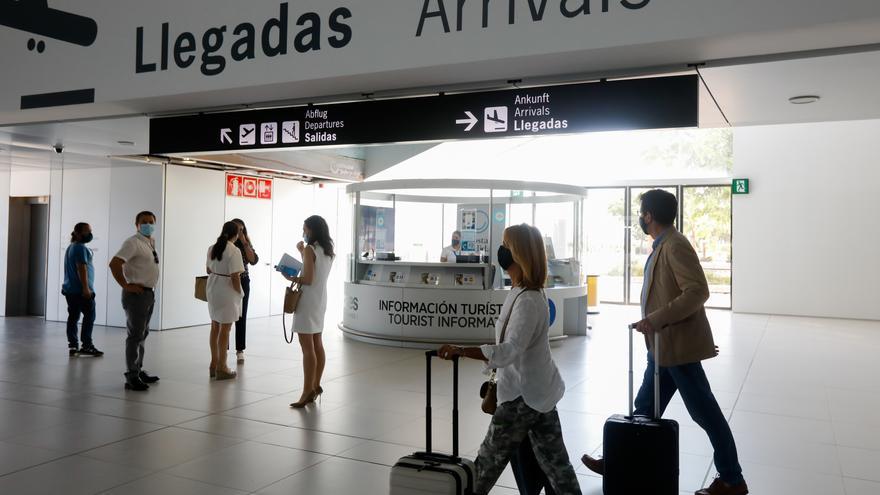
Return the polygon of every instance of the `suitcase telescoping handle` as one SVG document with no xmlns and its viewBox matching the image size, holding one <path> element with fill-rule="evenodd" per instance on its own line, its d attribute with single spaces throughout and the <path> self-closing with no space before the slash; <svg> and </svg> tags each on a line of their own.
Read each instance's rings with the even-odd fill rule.
<svg viewBox="0 0 880 495">
<path fill-rule="evenodd" d="M 654 347 L 653 351 L 654 355 L 654 419 L 660 419 L 660 392 L 659 339 L 655 330 L 654 337 Z M 633 336 L 636 327 L 633 323 L 629 325 L 629 412 L 629 417 L 634 417 L 634 382 L 633 359 Z"/>
<path fill-rule="evenodd" d="M 431 396 L 431 359 L 439 355 L 437 350 L 426 351 L 426 453 L 432 453 L 432 419 Z M 453 364 L 453 399 L 452 422 L 453 450 L 452 454 L 455 458 L 459 456 L 459 428 L 458 405 L 459 356 L 454 356 L 452 360 Z"/>
</svg>

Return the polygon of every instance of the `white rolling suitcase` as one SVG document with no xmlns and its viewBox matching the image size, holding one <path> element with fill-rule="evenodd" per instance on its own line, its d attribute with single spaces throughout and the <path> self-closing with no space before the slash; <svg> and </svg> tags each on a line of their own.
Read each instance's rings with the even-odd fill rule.
<svg viewBox="0 0 880 495">
<path fill-rule="evenodd" d="M 443 495 L 470 495 L 474 489 L 475 469 L 473 461 L 461 458 L 459 452 L 458 395 L 458 358 L 453 360 L 453 413 L 452 417 L 453 451 L 451 455 L 432 452 L 431 391 L 431 359 L 437 356 L 437 351 L 427 351 L 426 356 L 427 367 L 426 406 L 426 451 L 403 457 L 392 467 L 390 479 L 390 495 L 430 494 Z"/>
</svg>

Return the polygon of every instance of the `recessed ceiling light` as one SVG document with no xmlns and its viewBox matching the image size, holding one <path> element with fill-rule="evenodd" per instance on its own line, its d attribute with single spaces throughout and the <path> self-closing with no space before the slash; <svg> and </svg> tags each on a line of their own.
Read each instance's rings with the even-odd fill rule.
<svg viewBox="0 0 880 495">
<path fill-rule="evenodd" d="M 800 95 L 802 96 L 797 96 L 789 98 L 789 102 L 798 105 L 809 104 L 817 102 L 822 98 L 816 95 Z"/>
<path fill-rule="evenodd" d="M 182 161 L 183 164 L 196 164 L 197 162 L 196 160 L 189 158 L 183 158 Z"/>
<path fill-rule="evenodd" d="M 132 146 L 136 144 L 134 141 L 126 140 L 121 140 L 117 141 L 118 144 L 126 146 Z"/>
</svg>

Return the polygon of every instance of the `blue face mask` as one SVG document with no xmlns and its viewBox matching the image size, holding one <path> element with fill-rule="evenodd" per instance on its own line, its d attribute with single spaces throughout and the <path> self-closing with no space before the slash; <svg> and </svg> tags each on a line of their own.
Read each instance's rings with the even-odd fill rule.
<svg viewBox="0 0 880 495">
<path fill-rule="evenodd" d="M 141 224 L 139 227 L 139 233 L 147 237 L 151 237 L 155 230 L 155 225 L 146 223 L 145 224 Z"/>
</svg>

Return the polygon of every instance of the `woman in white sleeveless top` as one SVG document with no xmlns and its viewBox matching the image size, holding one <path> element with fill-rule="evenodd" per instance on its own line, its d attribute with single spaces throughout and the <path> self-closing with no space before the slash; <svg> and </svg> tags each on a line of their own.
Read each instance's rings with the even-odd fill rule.
<svg viewBox="0 0 880 495">
<path fill-rule="evenodd" d="M 301 284 L 303 292 L 295 314 L 293 328 L 298 335 L 303 354 L 304 383 L 300 400 L 289 405 L 294 408 L 301 408 L 316 400 L 323 390 L 320 384 L 326 361 L 326 357 L 322 341 L 322 334 L 327 303 L 327 282 L 335 255 L 333 241 L 329 234 L 328 225 L 322 217 L 315 215 L 306 219 L 303 226 L 303 241 L 298 243 L 297 248 L 301 253 L 303 261 L 303 269 L 299 277 L 288 277 L 288 279 Z"/>
<path fill-rule="evenodd" d="M 231 326 L 241 317 L 243 294 L 240 277 L 244 270 L 241 252 L 234 244 L 240 233 L 240 226 L 234 222 L 226 222 L 215 244 L 209 248 L 207 254 L 206 269 L 209 276 L 206 289 L 209 314 L 212 321 L 209 342 L 211 352 L 210 377 L 220 380 L 233 378 L 237 375 L 227 367 L 227 351 Z"/>
</svg>

